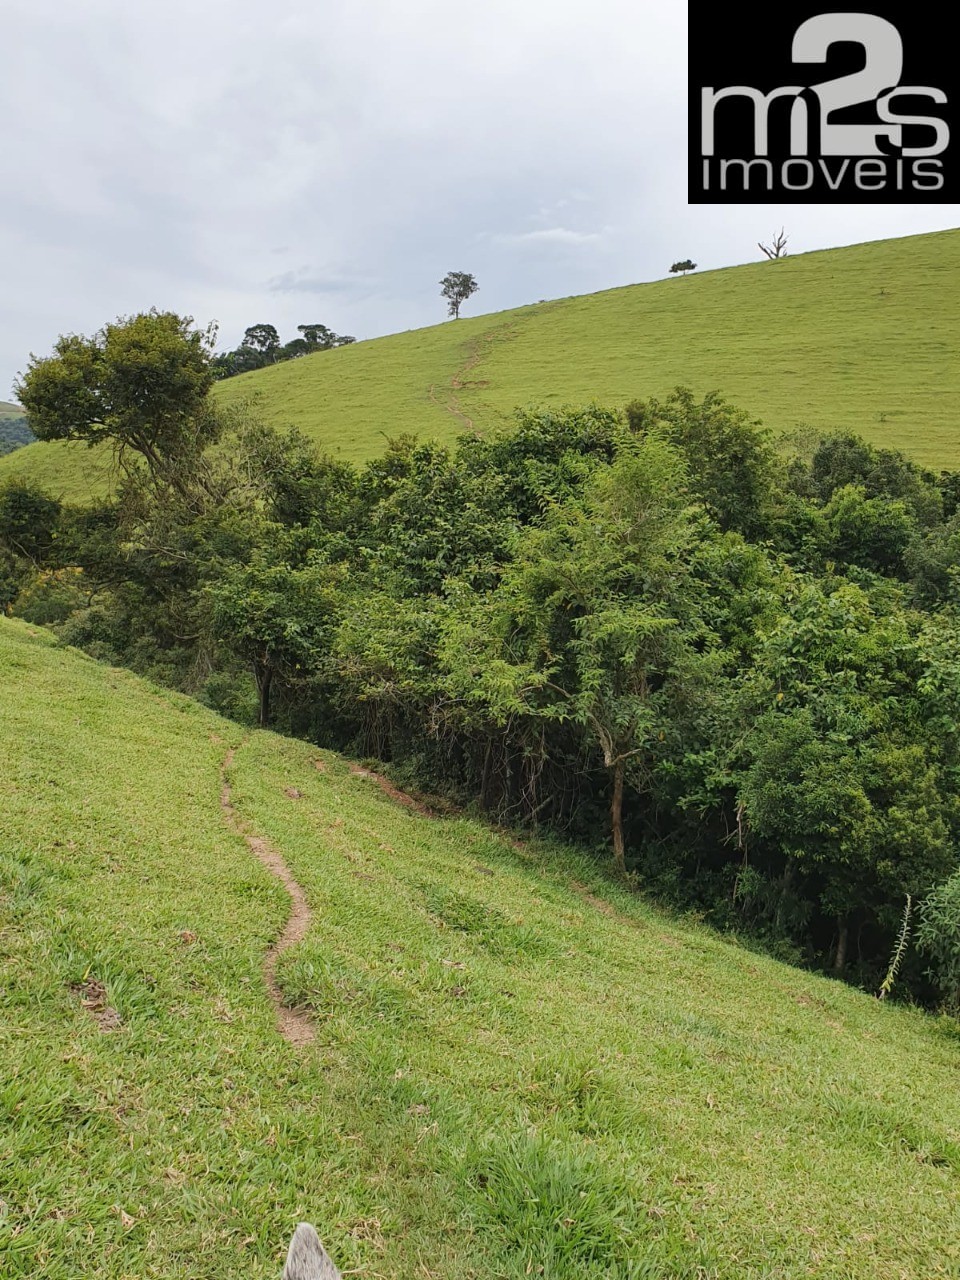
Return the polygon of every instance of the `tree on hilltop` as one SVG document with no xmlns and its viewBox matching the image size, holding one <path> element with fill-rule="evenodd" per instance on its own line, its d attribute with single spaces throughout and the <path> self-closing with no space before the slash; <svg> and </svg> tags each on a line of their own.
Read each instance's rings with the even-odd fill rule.
<svg viewBox="0 0 960 1280">
<path fill-rule="evenodd" d="M 448 314 L 459 319 L 460 306 L 477 291 L 479 286 L 472 274 L 461 272 L 450 272 L 440 281 L 441 289 L 441 296 L 447 300 L 448 306 Z"/>
<path fill-rule="evenodd" d="M 674 274 L 679 273 L 684 275 L 688 272 L 696 269 L 697 264 L 689 259 L 676 262 L 670 267 L 670 272 Z"/>
<path fill-rule="evenodd" d="M 275 361 L 281 345 L 278 331 L 273 325 L 260 323 L 246 329 L 241 345 L 251 348 L 261 356 L 265 362 Z"/>
</svg>

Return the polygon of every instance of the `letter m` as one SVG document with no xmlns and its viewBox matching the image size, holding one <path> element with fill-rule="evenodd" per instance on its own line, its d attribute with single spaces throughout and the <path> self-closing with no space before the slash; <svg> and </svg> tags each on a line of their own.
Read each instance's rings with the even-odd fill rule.
<svg viewBox="0 0 960 1280">
<path fill-rule="evenodd" d="M 798 86 L 784 86 L 774 89 L 765 95 L 758 90 L 748 86 L 731 86 L 718 90 L 705 86 L 701 91 L 701 120 L 702 154 L 707 157 L 715 155 L 714 122 L 717 103 L 726 98 L 742 97 L 752 101 L 754 110 L 754 156 L 764 156 L 768 155 L 768 121 L 770 105 L 775 99 L 789 96 L 797 99 L 794 105 L 791 124 L 792 138 L 791 153 L 796 154 L 806 154 L 806 102 L 798 97 L 804 90 Z M 798 125 L 797 114 L 798 105 L 803 108 L 803 128 Z M 802 139 L 802 148 L 796 145 Z"/>
</svg>

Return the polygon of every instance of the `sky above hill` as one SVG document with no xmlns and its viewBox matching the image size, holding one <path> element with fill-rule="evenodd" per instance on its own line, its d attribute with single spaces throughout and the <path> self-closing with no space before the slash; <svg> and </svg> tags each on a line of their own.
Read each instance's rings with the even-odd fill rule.
<svg viewBox="0 0 960 1280">
<path fill-rule="evenodd" d="M 4 182 L 0 211 L 0 400 L 32 351 L 46 355 L 60 332 L 92 332 L 108 319 L 154 306 L 220 322 L 221 347 L 234 346 L 250 323 L 271 322 L 289 340 L 298 323 L 319 322 L 363 338 L 445 320 L 438 282 L 449 269 L 473 272 L 481 287 L 465 315 L 661 277 L 676 259 L 691 256 L 702 270 L 760 258 L 757 243 L 785 225 L 792 252 L 946 228 L 960 223 L 959 206 L 688 206 L 686 200 L 686 16 L 682 8 L 644 0 L 495 0 L 472 6 L 445 0 L 287 0 L 279 6 L 252 0 L 74 0 L 5 0 L 0 153 Z"/>
</svg>

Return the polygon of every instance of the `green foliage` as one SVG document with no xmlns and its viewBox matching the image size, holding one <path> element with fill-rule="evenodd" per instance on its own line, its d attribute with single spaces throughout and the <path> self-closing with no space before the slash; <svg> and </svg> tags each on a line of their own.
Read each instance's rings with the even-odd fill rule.
<svg viewBox="0 0 960 1280">
<path fill-rule="evenodd" d="M 328 647 L 339 604 L 338 585 L 342 575 L 337 567 L 316 563 L 295 569 L 284 563 L 272 564 L 262 561 L 247 565 L 230 567 L 218 582 L 207 587 L 213 637 L 231 653 L 251 666 L 260 696 L 259 724 L 267 725 L 270 718 L 270 693 L 274 677 L 279 675 L 291 683 L 303 682 L 316 671 Z"/>
<path fill-rule="evenodd" d="M 348 335 L 338 335 L 323 324 L 297 325 L 300 337 L 282 345 L 277 328 L 268 324 L 258 324 L 248 328 L 241 343 L 236 349 L 218 354 L 212 358 L 211 366 L 214 377 L 221 380 L 325 350 L 354 343 L 356 339 Z"/>
<path fill-rule="evenodd" d="M 449 315 L 458 318 L 462 304 L 477 291 L 479 287 L 475 279 L 471 274 L 462 272 L 450 272 L 440 281 L 441 289 L 441 295 L 447 302 Z"/>
<path fill-rule="evenodd" d="M 42 570 L 30 579 L 18 593 L 10 612 L 16 616 L 37 625 L 54 625 L 64 622 L 89 604 L 89 593 L 85 586 L 81 569 Z"/>
<path fill-rule="evenodd" d="M 30 429 L 20 407 L 0 404 L 0 457 L 37 440 L 34 434 Z M 10 413 L 2 412 L 9 409 Z"/>
<path fill-rule="evenodd" d="M 916 933 L 917 945 L 930 962 L 929 975 L 936 984 L 950 1013 L 960 1016 L 960 873 L 955 873 L 936 887 L 920 905 L 920 921 Z"/>
<path fill-rule="evenodd" d="M 37 564 L 42 563 L 48 558 L 57 539 L 62 517 L 62 504 L 34 483 L 13 478 L 0 484 L 0 547 L 10 554 Z"/>
<path fill-rule="evenodd" d="M 218 421 L 206 402 L 211 384 L 210 359 L 213 332 L 194 329 L 192 319 L 154 310 L 109 324 L 91 338 L 71 335 L 58 338 L 53 356 L 41 358 L 32 355 L 27 371 L 17 385 L 17 394 L 26 411 L 30 427 L 41 441 L 76 440 L 92 445 L 108 439 L 121 453 L 130 448 L 154 467 L 183 456 L 194 456 L 218 434 Z"/>
<path fill-rule="evenodd" d="M 468 1175 L 476 1197 L 478 1222 L 501 1236 L 511 1262 L 507 1275 L 518 1278 L 535 1270 L 551 1280 L 576 1280 L 588 1268 L 612 1280 L 652 1280 L 661 1275 L 654 1250 L 644 1251 L 641 1241 L 631 1238 L 631 1189 L 628 1175 L 613 1169 L 588 1148 L 581 1151 L 534 1133 L 511 1135 L 475 1155 Z"/>
<path fill-rule="evenodd" d="M 721 396 L 711 391 L 698 403 L 689 388 L 677 388 L 666 401 L 632 401 L 625 410 L 631 430 L 638 434 L 658 433 L 681 450 L 685 459 L 690 487 L 723 530 L 736 530 L 749 537 L 762 537 L 769 531 L 779 464 L 767 434 L 748 415 L 725 402 Z"/>
</svg>

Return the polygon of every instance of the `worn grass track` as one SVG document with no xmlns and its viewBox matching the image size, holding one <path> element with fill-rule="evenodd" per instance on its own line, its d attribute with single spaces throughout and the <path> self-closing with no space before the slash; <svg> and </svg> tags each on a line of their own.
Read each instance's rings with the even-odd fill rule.
<svg viewBox="0 0 960 1280">
<path fill-rule="evenodd" d="M 960 396 L 960 231 L 954 230 L 819 252 L 615 289 L 452 322 L 340 348 L 229 380 L 217 390 L 226 403 L 251 398 L 264 418 L 281 427 L 297 425 L 329 452 L 358 463 L 381 454 L 387 437 L 404 432 L 450 440 L 465 429 L 488 433 L 508 420 L 517 405 L 598 402 L 617 406 L 633 398 L 666 394 L 679 383 L 702 393 L 715 388 L 781 433 L 801 428 L 854 430 L 878 445 L 897 447 L 932 467 L 960 467 L 960 433 L 954 408 Z M 105 486 L 94 457 L 63 446 L 36 445 L 0 462 L 0 478 L 16 472 L 33 475 L 74 499 Z"/>
<path fill-rule="evenodd" d="M 468 819 L 423 816 L 339 757 L 260 731 L 237 751 L 226 773 L 238 821 L 279 850 L 314 913 L 307 937 L 278 958 L 275 977 L 286 999 L 313 1017 L 315 1042 L 294 1049 L 280 1037 L 262 972 L 265 953 L 285 928 L 291 900 L 220 812 L 221 765 L 243 732 L 189 701 L 56 646 L 40 631 L 0 618 L 0 1275 L 20 1278 L 277 1277 L 293 1222 L 312 1219 L 343 1269 L 368 1277 L 714 1278 L 718 1280 L 923 1280 L 960 1275 L 960 1039 L 928 1018 L 802 973 L 668 918 L 607 879 L 601 868 L 556 846 L 515 845 Z M 86 992 L 97 982 L 120 1025 L 103 1031 Z"/>
</svg>

